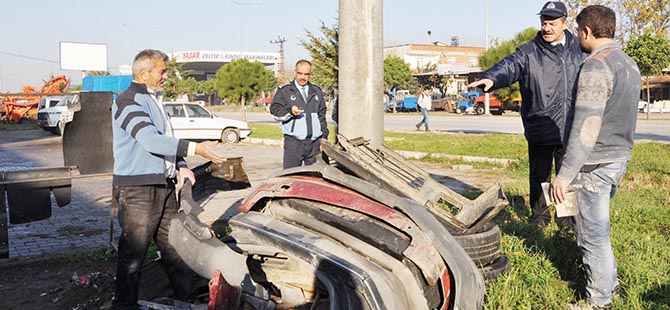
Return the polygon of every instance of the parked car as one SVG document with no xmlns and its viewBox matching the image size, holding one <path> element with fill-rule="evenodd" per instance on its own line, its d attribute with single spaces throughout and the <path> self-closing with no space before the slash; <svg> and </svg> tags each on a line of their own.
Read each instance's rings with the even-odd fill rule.
<svg viewBox="0 0 670 310">
<path fill-rule="evenodd" d="M 55 135 L 62 135 L 64 131 L 66 123 L 71 122 L 74 112 L 74 110 L 70 107 L 72 103 L 78 101 L 78 96 L 50 96 L 41 99 L 39 105 L 39 111 L 38 111 L 36 124 L 44 130 L 50 132 Z"/>
<path fill-rule="evenodd" d="M 236 143 L 243 139 L 247 138 L 251 131 L 247 122 L 240 121 L 216 116 L 196 102 L 164 102 L 166 112 L 170 117 L 175 137 L 182 139 L 193 140 L 220 140 L 225 143 Z"/>
</svg>

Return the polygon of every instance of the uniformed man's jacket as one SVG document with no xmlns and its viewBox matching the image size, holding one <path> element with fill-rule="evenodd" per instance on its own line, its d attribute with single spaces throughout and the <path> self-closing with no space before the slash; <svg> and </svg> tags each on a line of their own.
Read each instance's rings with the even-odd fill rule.
<svg viewBox="0 0 670 310">
<path fill-rule="evenodd" d="M 568 31 L 565 31 L 566 46 L 562 48 L 555 47 L 544 41 L 541 32 L 531 41 L 519 47 L 515 53 L 509 55 L 482 74 L 481 78 L 488 78 L 494 81 L 493 89 L 502 88 L 519 81 L 522 100 L 520 111 L 525 131 L 524 133 L 528 143 L 538 145 L 561 145 L 567 137 L 567 130 L 571 125 L 573 109 L 572 102 L 573 89 L 580 66 L 586 55 L 582 52 L 577 38 Z"/>
<path fill-rule="evenodd" d="M 314 140 L 328 137 L 328 131 L 326 119 L 326 105 L 322 91 L 316 84 L 309 83 L 307 98 L 307 103 L 303 98 L 294 80 L 279 87 L 270 106 L 270 111 L 274 118 L 282 122 L 282 128 L 283 134 L 301 140 Z M 295 116 L 291 114 L 291 106 L 296 106 L 304 111 L 301 115 Z"/>
</svg>

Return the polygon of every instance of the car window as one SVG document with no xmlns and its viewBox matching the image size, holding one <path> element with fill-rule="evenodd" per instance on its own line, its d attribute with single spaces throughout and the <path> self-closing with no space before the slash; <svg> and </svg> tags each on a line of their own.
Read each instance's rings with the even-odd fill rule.
<svg viewBox="0 0 670 310">
<path fill-rule="evenodd" d="M 65 106 L 69 105 L 71 101 L 71 97 L 63 97 L 62 99 L 57 102 L 56 106 Z"/>
<path fill-rule="evenodd" d="M 185 117 L 184 110 L 182 105 L 166 105 L 165 108 L 166 113 L 171 117 Z"/>
<path fill-rule="evenodd" d="M 207 110 L 206 110 L 198 105 L 186 105 L 187 113 L 189 117 L 200 118 L 208 118 L 211 116 L 210 115 Z"/>
</svg>

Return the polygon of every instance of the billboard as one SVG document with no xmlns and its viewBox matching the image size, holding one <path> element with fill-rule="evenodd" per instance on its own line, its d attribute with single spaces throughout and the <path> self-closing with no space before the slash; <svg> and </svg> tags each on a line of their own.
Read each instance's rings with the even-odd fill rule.
<svg viewBox="0 0 670 310">
<path fill-rule="evenodd" d="M 468 74 L 468 68 L 467 63 L 446 63 L 442 64 L 438 64 L 437 68 L 438 74 L 439 75 L 451 75 L 464 74 Z"/>
<path fill-rule="evenodd" d="M 64 42 L 60 41 L 60 69 L 63 70 L 99 71 L 108 71 L 107 58 L 107 45 L 103 44 L 86 43 Z"/>
</svg>

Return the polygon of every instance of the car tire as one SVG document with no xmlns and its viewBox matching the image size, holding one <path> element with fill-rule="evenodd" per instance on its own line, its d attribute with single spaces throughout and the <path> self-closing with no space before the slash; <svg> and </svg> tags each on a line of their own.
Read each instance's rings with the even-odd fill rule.
<svg viewBox="0 0 670 310">
<path fill-rule="evenodd" d="M 493 280 L 493 281 L 497 280 L 498 276 L 509 271 L 511 267 L 509 259 L 504 255 L 502 255 L 490 264 L 479 269 L 486 280 Z"/>
<path fill-rule="evenodd" d="M 476 106 L 476 114 L 479 115 L 483 115 L 485 112 L 485 108 L 483 104 L 480 104 Z"/>
<path fill-rule="evenodd" d="M 221 141 L 224 143 L 229 144 L 236 143 L 240 141 L 240 134 L 238 129 L 232 128 L 228 128 L 224 130 L 223 131 L 221 135 Z"/>
<path fill-rule="evenodd" d="M 452 235 L 470 257 L 477 266 L 485 266 L 490 264 L 500 257 L 500 230 L 497 224 L 490 222 L 482 226 L 480 230 L 472 234 Z"/>
</svg>

